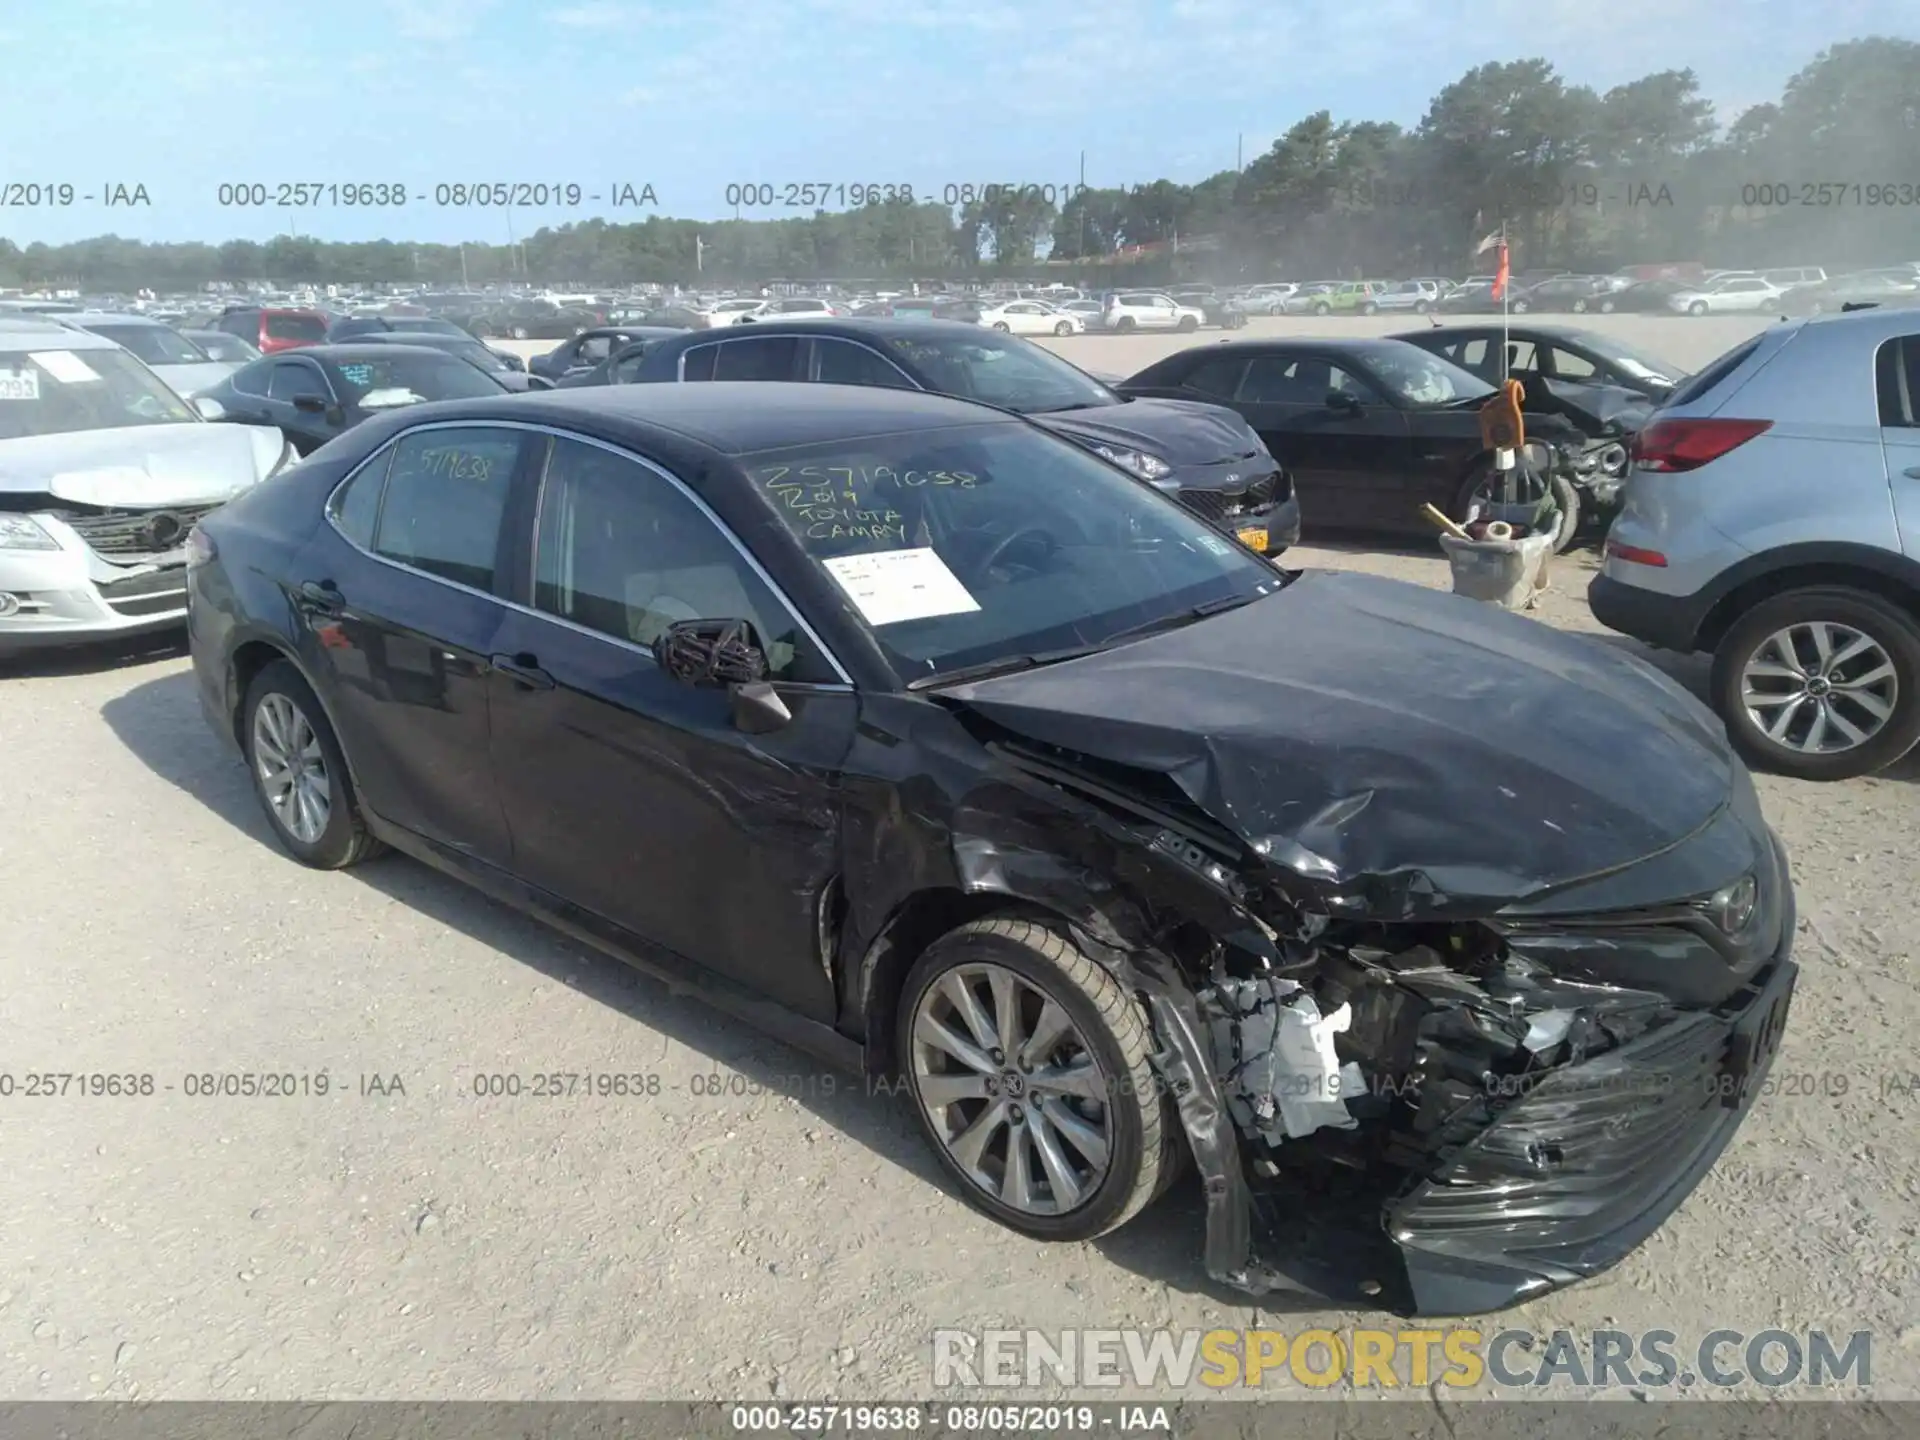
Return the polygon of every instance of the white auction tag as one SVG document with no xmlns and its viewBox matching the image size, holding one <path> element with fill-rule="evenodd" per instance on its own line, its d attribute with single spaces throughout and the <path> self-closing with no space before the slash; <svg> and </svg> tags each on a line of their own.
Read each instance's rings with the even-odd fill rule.
<svg viewBox="0 0 1920 1440">
<path fill-rule="evenodd" d="M 827 559 L 823 563 L 868 622 L 876 627 L 930 617 L 979 611 L 980 605 L 932 548 L 914 548 L 861 553 Z"/>
<path fill-rule="evenodd" d="M 29 358 L 57 380 L 65 384 L 87 383 L 99 381 L 102 377 L 78 355 L 70 351 L 30 352 Z"/>
</svg>

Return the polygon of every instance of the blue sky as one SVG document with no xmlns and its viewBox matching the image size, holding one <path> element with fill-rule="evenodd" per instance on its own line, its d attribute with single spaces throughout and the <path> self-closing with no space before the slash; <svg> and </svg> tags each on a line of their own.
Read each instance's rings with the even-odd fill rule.
<svg viewBox="0 0 1920 1440">
<path fill-rule="evenodd" d="M 1089 184 L 1197 179 L 1234 163 L 1240 135 L 1250 158 L 1311 111 L 1415 124 L 1437 89 L 1482 61 L 1544 55 L 1570 80 L 1602 89 L 1657 68 L 1693 66 L 1724 120 L 1765 99 L 1824 45 L 1874 32 L 1920 38 L 1916 0 L 1743 0 L 1187 0 L 362 0 L 354 5 L 252 0 L 15 0 L 0 7 L 0 182 L 72 181 L 84 194 L 112 181 L 147 186 L 150 209 L 0 209 L 0 237 L 57 242 L 107 232 L 151 240 L 266 238 L 289 229 L 333 239 L 501 240 L 605 208 L 475 212 L 410 202 L 401 216 L 335 209 L 240 211 L 216 204 L 221 182 L 403 181 L 414 194 L 457 181 L 579 182 L 590 194 L 620 183 L 654 186 L 662 214 L 720 217 L 729 182 L 1066 183 L 1076 177 L 1084 148 Z"/>
</svg>

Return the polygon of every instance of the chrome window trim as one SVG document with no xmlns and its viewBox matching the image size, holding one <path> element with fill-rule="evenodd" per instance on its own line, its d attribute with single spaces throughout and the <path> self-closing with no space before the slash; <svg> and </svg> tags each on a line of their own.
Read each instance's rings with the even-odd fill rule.
<svg viewBox="0 0 1920 1440">
<path fill-rule="evenodd" d="M 606 642 L 654 661 L 651 649 L 536 608 L 406 564 L 356 543 L 340 526 L 336 512 L 342 495 L 366 469 L 384 457 L 390 462 L 397 446 L 412 436 L 436 430 L 489 428 L 511 430 L 586 443 L 646 468 L 667 481 L 717 529 L 821 653 L 840 678 L 840 683 L 808 682 L 777 682 L 806 691 L 842 693 L 855 690 L 850 673 L 790 598 L 709 504 L 664 467 L 616 444 L 546 424 L 483 418 L 435 421 L 413 426 L 388 440 L 346 474 L 330 493 L 322 512 L 327 524 L 345 543 L 369 560 Z M 539 515 L 537 506 L 530 544 L 537 548 Z M 545 469 L 542 465 L 540 501 L 544 502 Z M 383 513 L 386 499 L 383 483 L 380 509 Z"/>
<path fill-rule="evenodd" d="M 717 350 L 725 342 L 716 340 L 698 345 L 688 346 L 677 358 L 676 379 L 681 382 L 686 382 L 685 372 L 688 357 L 697 352 L 709 349 Z M 716 369 L 718 357 L 716 354 L 715 359 Z"/>
</svg>

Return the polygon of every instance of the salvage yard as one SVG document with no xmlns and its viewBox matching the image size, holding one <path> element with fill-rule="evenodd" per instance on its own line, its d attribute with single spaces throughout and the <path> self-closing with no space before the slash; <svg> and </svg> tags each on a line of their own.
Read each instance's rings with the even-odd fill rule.
<svg viewBox="0 0 1920 1440">
<path fill-rule="evenodd" d="M 240 765 L 205 728 L 181 649 L 44 658 L 0 671 L 0 868 L 7 878 L 0 1021 L 11 1042 L 0 1071 L 151 1074 L 152 1095 L 0 1098 L 0 1390 L 19 1398 L 927 1398 L 935 1328 L 1342 1327 L 1379 1320 L 1274 1298 L 1263 1308 L 1204 1281 L 1201 1205 L 1190 1181 L 1126 1229 L 1088 1246 L 1041 1247 L 999 1227 L 951 1193 L 906 1107 L 397 856 L 340 874 L 304 869 L 275 845 Z M 1763 806 L 1788 847 L 1799 897 L 1802 977 L 1772 1088 L 1681 1212 L 1616 1270 L 1479 1327 L 1666 1329 L 1693 1340 L 1713 1330 L 1871 1331 L 1874 1396 L 1920 1399 L 1920 1028 L 1914 883 L 1920 839 L 1920 754 L 1876 778 L 1822 786 L 1759 776 Z M 1695 368 L 1756 328 L 1754 320 L 1594 317 L 1586 323 Z M 1442 558 L 1345 544 L 1296 547 L 1287 565 L 1360 569 L 1445 588 Z M 1197 337 L 1085 337 L 1047 343 L 1085 368 L 1126 375 Z M 476 1098 L 489 1077 L 554 1073 L 638 1076 L 619 1097 Z M 1558 558 L 1538 619 L 1612 643 L 1583 602 L 1592 555 Z M 1394 334 L 1417 317 L 1256 321 L 1242 334 Z M 274 1097 L 219 1094 L 221 1074 L 287 1076 Z M 1653 658 L 1698 690 L 1705 661 Z"/>
</svg>

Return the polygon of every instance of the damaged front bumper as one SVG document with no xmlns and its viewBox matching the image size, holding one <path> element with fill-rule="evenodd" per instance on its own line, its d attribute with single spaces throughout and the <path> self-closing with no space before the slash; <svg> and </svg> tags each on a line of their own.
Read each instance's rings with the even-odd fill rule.
<svg viewBox="0 0 1920 1440">
<path fill-rule="evenodd" d="M 1594 1054 L 1517 1075 L 1475 1071 L 1470 1045 L 1451 1053 L 1452 1076 L 1364 1080 L 1330 1043 L 1352 1023 L 1348 1004 L 1321 1016 L 1304 990 L 1279 981 L 1271 994 L 1301 1008 L 1285 1025 L 1247 1023 L 1249 986 L 1187 994 L 1177 985 L 1148 984 L 1146 993 L 1163 1050 L 1154 1058 L 1179 1110 L 1203 1178 L 1207 1207 L 1206 1267 L 1213 1280 L 1251 1294 L 1293 1292 L 1335 1304 L 1383 1308 L 1410 1316 L 1469 1315 L 1499 1310 L 1607 1270 L 1640 1245 L 1671 1215 L 1716 1161 L 1751 1106 L 1778 1047 L 1798 972 L 1790 953 L 1796 920 L 1780 855 L 1773 949 L 1717 1004 L 1642 1009 L 1633 1037 Z M 1321 1160 L 1348 1141 L 1348 1163 L 1294 1171 L 1269 1158 L 1287 1152 Z M 1531 1041 L 1544 1025 L 1564 1035 L 1567 1010 L 1519 1017 Z M 1248 1093 L 1263 1089 L 1279 1100 L 1250 1114 Z"/>
</svg>

